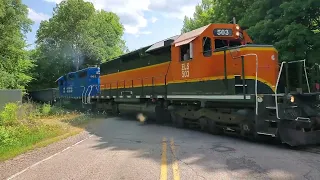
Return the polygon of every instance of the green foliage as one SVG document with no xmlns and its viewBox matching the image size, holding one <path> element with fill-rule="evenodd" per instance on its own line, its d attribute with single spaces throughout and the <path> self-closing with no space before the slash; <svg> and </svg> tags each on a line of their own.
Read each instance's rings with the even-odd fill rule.
<svg viewBox="0 0 320 180">
<path fill-rule="evenodd" d="M 249 35 L 256 44 L 270 44 L 275 46 L 279 53 L 279 61 L 290 61 L 306 59 L 307 64 L 310 68 L 315 63 L 320 63 L 320 0 L 262 0 L 257 1 L 251 0 L 202 0 L 202 3 L 197 6 L 193 18 L 185 18 L 182 32 L 186 32 L 201 27 L 210 23 L 231 23 L 234 16 L 237 20 L 237 23 L 246 28 Z M 302 79 L 299 78 L 299 74 L 302 74 L 301 66 L 297 66 L 290 70 L 293 71 L 301 71 L 298 73 L 290 73 L 292 83 L 298 83 L 299 80 L 302 84 Z M 309 75 L 312 83 L 319 78 L 310 70 Z"/>
<path fill-rule="evenodd" d="M 17 115 L 18 109 L 18 105 L 14 103 L 10 103 L 6 104 L 5 108 L 0 114 L 0 125 L 5 126 L 12 126 L 16 124 L 17 122 L 18 117 Z"/>
<path fill-rule="evenodd" d="M 29 58 L 28 52 L 24 49 L 26 45 L 24 37 L 24 34 L 30 31 L 32 22 L 28 17 L 28 10 L 26 5 L 22 4 L 21 0 L 0 0 L 0 88 L 5 89 L 9 88 L 12 89 L 18 88 L 23 90 L 32 79 L 30 72 L 30 70 L 34 67 L 33 62 Z"/>
<path fill-rule="evenodd" d="M 13 145 L 17 143 L 18 142 L 17 135 L 19 131 L 17 131 L 17 129 L 12 127 L 0 126 L 0 144 L 2 144 L 6 146 L 11 145 Z"/>
<path fill-rule="evenodd" d="M 62 129 L 58 126 L 46 125 L 39 125 L 36 127 L 28 127 L 22 126 L 6 127 L 0 126 L 0 161 L 13 157 L 30 149 L 32 149 L 35 144 L 45 139 L 52 138 L 60 135 L 64 133 Z"/>
<path fill-rule="evenodd" d="M 41 110 L 42 115 L 47 116 L 48 116 L 51 111 L 51 105 L 49 104 L 43 104 Z"/>
<path fill-rule="evenodd" d="M 0 112 L 0 144 L 3 146 L 13 146 L 18 144 L 20 139 L 24 136 L 28 134 L 30 134 L 29 131 L 36 128 L 34 119 L 31 119 L 36 117 L 37 112 L 35 106 L 31 104 L 8 103 L 2 112 Z M 38 123 L 38 127 L 39 126 L 43 125 L 40 123 Z"/>
<path fill-rule="evenodd" d="M 92 3 L 81 0 L 69 0 L 67 1 L 63 1 L 54 8 L 53 17 L 46 21 L 42 21 L 39 29 L 37 32 L 37 47 L 34 51 L 33 49 L 31 57 L 36 61 L 37 68 L 33 73 L 35 77 L 35 81 L 30 84 L 30 89 L 57 87 L 55 80 L 65 73 L 90 66 L 97 65 L 123 53 L 126 49 L 125 42 L 121 39 L 123 34 L 124 29 L 122 25 L 119 21 L 119 17 L 115 14 L 111 12 L 107 12 L 103 10 L 96 11 Z"/>
<path fill-rule="evenodd" d="M 14 126 L 21 125 L 28 126 L 30 127 L 35 125 L 36 124 L 36 120 L 43 117 L 56 116 L 62 116 L 68 113 L 68 112 L 61 108 L 60 107 L 52 106 L 49 104 L 45 104 L 41 105 L 30 103 L 22 103 L 24 104 L 16 103 L 8 103 L 2 112 L 0 112 L 0 126 Z"/>
<path fill-rule="evenodd" d="M 273 44 L 279 51 L 280 60 L 285 61 L 289 61 L 301 59 L 307 59 L 309 63 L 320 62 L 320 34 L 318 33 L 320 28 L 320 1 L 316 0 L 310 0 L 306 1 L 302 0 L 281 0 L 277 1 L 271 0 L 262 0 L 258 1 L 250 0 L 203 0 L 202 3 L 197 6 L 193 18 L 185 18 L 182 30 L 184 32 L 190 31 L 210 23 L 227 23 L 231 22 L 232 18 L 236 17 L 240 26 L 248 28 L 248 32 L 255 43 L 262 44 Z"/>
<path fill-rule="evenodd" d="M 69 112 L 61 108 L 47 104 L 40 105 L 31 103 L 16 103 L 8 103 L 5 108 L 0 114 L 0 161 L 4 160 L 19 154 L 28 150 L 32 148 L 34 144 L 39 142 L 45 139 L 51 138 L 67 133 L 67 128 L 61 125 L 48 123 L 44 123 L 41 119 L 42 118 L 48 119 L 54 121 L 54 118 L 65 118 L 65 115 L 70 114 Z M 82 124 L 88 122 L 89 118 L 86 116 L 81 116 L 74 118 L 72 115 L 71 118 L 67 121 L 65 123 L 72 126 L 77 126 Z"/>
<path fill-rule="evenodd" d="M 84 124 L 90 120 L 89 116 L 87 115 L 83 115 L 78 117 L 77 117 L 70 120 L 67 120 L 63 121 L 74 126 L 78 126 L 82 124 Z"/>
</svg>

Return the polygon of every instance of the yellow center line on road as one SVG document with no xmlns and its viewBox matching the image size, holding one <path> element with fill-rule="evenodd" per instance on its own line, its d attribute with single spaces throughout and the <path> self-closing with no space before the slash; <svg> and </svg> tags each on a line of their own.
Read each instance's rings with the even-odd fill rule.
<svg viewBox="0 0 320 180">
<path fill-rule="evenodd" d="M 176 158 L 175 147 L 173 138 L 171 138 L 170 145 L 172 152 L 173 156 L 172 157 L 173 164 L 172 162 L 172 167 L 174 180 L 180 180 L 179 168 L 178 163 Z"/>
<path fill-rule="evenodd" d="M 161 165 L 161 169 L 160 180 L 167 180 L 167 146 L 166 139 L 167 138 L 163 137 L 162 144 L 162 150 Z"/>
</svg>

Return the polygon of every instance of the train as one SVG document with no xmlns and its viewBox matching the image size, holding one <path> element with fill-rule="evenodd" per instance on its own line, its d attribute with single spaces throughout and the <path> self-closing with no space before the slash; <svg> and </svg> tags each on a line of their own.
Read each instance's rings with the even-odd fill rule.
<svg viewBox="0 0 320 180">
<path fill-rule="evenodd" d="M 319 82 L 309 82 L 305 60 L 285 62 L 279 62 L 277 49 L 271 45 L 254 44 L 248 33 L 237 24 L 218 24 L 212 23 L 192 31 L 177 35 L 120 56 L 96 66 L 69 73 L 60 77 L 57 81 L 59 92 L 59 99 L 84 106 L 93 110 L 104 111 L 115 115 L 124 114 L 140 114 L 148 120 L 158 123 L 170 122 L 180 129 L 189 126 L 196 126 L 203 130 L 213 134 L 234 133 L 241 136 L 256 139 L 263 137 L 273 138 L 291 146 L 300 146 L 320 143 L 320 101 Z M 289 70 L 292 64 L 302 64 L 301 78 L 305 82 L 297 87 L 290 83 L 290 76 L 297 76 L 296 71 Z"/>
<path fill-rule="evenodd" d="M 30 91 L 28 91 L 28 95 L 27 98 L 32 99 L 32 101 L 40 103 L 54 104 L 59 101 L 60 97 L 60 93 L 58 88 L 49 88 L 45 89 L 41 89 Z"/>
</svg>

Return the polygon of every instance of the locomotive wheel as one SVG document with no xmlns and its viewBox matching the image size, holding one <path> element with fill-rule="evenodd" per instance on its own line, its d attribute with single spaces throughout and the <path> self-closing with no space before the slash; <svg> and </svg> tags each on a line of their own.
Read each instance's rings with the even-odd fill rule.
<svg viewBox="0 0 320 180">
<path fill-rule="evenodd" d="M 213 120 L 209 120 L 208 123 L 209 127 L 208 125 L 209 129 L 209 131 L 211 134 L 218 135 L 222 134 L 223 130 L 217 127 L 215 122 Z"/>
<path fill-rule="evenodd" d="M 241 124 L 240 127 L 241 130 L 240 131 L 241 136 L 247 137 L 251 135 L 252 135 L 256 134 L 252 131 L 254 131 L 253 128 L 252 124 L 248 123 L 249 122 L 245 122 Z"/>
<path fill-rule="evenodd" d="M 199 120 L 201 130 L 204 131 L 209 131 L 208 125 L 209 126 L 208 122 L 208 118 L 203 117 L 202 116 Z"/>
<path fill-rule="evenodd" d="M 173 123 L 175 127 L 180 128 L 184 128 L 185 126 L 184 122 L 184 118 L 183 118 L 179 115 L 173 112 L 171 112 L 171 118 Z"/>
</svg>

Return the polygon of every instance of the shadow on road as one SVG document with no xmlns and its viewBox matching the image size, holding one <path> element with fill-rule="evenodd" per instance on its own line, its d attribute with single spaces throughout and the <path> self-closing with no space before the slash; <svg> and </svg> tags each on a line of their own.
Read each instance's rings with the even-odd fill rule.
<svg viewBox="0 0 320 180">
<path fill-rule="evenodd" d="M 308 167 L 308 162 L 303 162 L 303 159 L 307 159 L 311 158 L 318 163 L 320 168 L 320 156 L 314 157 L 314 154 L 287 148 L 288 147 L 271 142 L 253 142 L 245 139 L 229 136 L 217 136 L 206 133 L 188 129 L 179 129 L 168 125 L 146 124 L 141 124 L 133 118 L 123 117 L 115 117 L 103 118 L 99 117 L 99 120 L 89 124 L 85 130 L 99 137 L 99 141 L 91 148 L 100 149 L 104 149 L 112 151 L 132 151 L 137 158 L 150 159 L 159 163 L 160 168 L 162 149 L 162 141 L 165 136 L 167 143 L 168 168 L 173 163 L 169 157 L 172 156 L 170 145 L 170 140 L 173 139 L 177 158 L 182 169 L 189 168 L 194 172 L 195 176 L 206 178 L 206 174 L 217 173 L 221 174 L 226 173 L 230 176 L 238 177 L 271 178 L 281 179 L 286 178 L 298 178 L 303 177 L 303 174 L 298 174 L 305 171 L 310 173 L 310 170 L 304 169 L 297 170 L 295 166 L 300 167 L 304 166 Z"/>
</svg>

